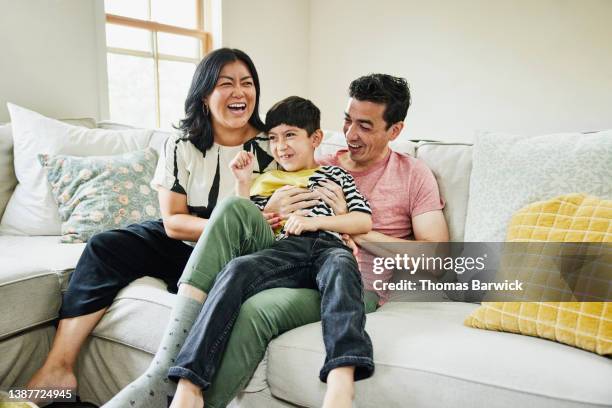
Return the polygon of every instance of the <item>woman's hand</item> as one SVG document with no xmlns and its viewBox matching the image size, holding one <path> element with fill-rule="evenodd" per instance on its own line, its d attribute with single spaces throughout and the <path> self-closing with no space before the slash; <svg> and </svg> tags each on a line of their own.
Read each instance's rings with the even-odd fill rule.
<svg viewBox="0 0 612 408">
<path fill-rule="evenodd" d="M 341 236 L 343 241 L 347 247 L 348 246 L 351 249 L 353 254 L 356 259 L 359 253 L 359 249 L 357 245 L 350 235 L 346 234 L 342 234 Z"/>
<path fill-rule="evenodd" d="M 318 222 L 317 217 L 304 217 L 306 216 L 291 214 L 284 225 L 284 229 L 286 233 L 294 235 L 299 235 L 303 232 L 310 231 L 318 231 Z"/>
<path fill-rule="evenodd" d="M 252 174 L 254 166 L 255 158 L 253 153 L 245 151 L 240 151 L 229 164 L 229 167 L 236 180 L 240 184 L 248 184 L 251 182 Z"/>
<path fill-rule="evenodd" d="M 281 226 L 281 223 L 282 219 L 278 214 L 266 212 L 262 212 L 262 214 L 264 218 L 270 226 L 270 227 L 274 229 Z"/>
<path fill-rule="evenodd" d="M 318 204 L 320 201 L 321 193 L 317 192 L 313 192 L 307 189 L 289 186 L 283 186 L 275 191 L 268 201 L 265 208 L 265 212 L 273 212 L 280 215 L 283 219 L 287 219 L 290 215 L 296 211 L 308 208 Z"/>
<path fill-rule="evenodd" d="M 320 182 L 321 186 L 316 186 L 315 191 L 320 193 L 320 198 L 333 210 L 335 215 L 342 215 L 348 213 L 347 205 L 343 190 L 338 184 L 329 180 L 324 180 Z"/>
</svg>

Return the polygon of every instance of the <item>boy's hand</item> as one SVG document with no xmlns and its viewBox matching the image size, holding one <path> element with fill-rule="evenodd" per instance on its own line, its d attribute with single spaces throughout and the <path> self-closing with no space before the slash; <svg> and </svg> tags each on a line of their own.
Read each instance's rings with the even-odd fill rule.
<svg viewBox="0 0 612 408">
<path fill-rule="evenodd" d="M 303 232 L 310 231 L 318 231 L 318 222 L 317 217 L 307 217 L 299 215 L 291 214 L 287 220 L 284 227 L 285 232 L 292 235 L 299 235 Z"/>
<path fill-rule="evenodd" d="M 244 184 L 250 183 L 254 166 L 255 158 L 253 153 L 245 151 L 240 151 L 230 163 L 229 167 L 237 182 Z"/>
</svg>

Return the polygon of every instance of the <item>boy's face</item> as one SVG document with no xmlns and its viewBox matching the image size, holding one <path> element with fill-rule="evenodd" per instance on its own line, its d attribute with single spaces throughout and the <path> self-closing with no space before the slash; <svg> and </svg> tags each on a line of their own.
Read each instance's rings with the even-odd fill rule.
<svg viewBox="0 0 612 408">
<path fill-rule="evenodd" d="M 322 133 L 319 129 L 309 136 L 306 130 L 293 126 L 282 124 L 271 129 L 268 133 L 272 154 L 275 160 L 281 165 L 283 169 L 291 172 L 318 167 L 314 158 L 314 152 L 316 148 L 320 143 L 322 138 Z"/>
</svg>

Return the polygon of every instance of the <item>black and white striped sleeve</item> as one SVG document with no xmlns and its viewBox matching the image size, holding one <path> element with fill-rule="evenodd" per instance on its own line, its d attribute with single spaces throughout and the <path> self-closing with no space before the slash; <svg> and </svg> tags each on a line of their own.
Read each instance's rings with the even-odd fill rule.
<svg viewBox="0 0 612 408">
<path fill-rule="evenodd" d="M 349 212 L 358 211 L 367 213 L 372 214 L 369 202 L 367 200 L 361 193 L 358 189 L 355 183 L 354 179 L 351 174 L 340 168 L 342 174 L 341 175 L 341 185 L 346 199 L 347 207 Z"/>
<path fill-rule="evenodd" d="M 187 184 L 189 176 L 184 155 L 184 150 L 180 144 L 187 142 L 178 137 L 172 136 L 166 140 L 160 155 L 154 178 L 151 182 L 152 187 L 157 189 L 160 186 L 174 192 L 187 195 Z"/>
<path fill-rule="evenodd" d="M 250 196 L 250 200 L 257 206 L 260 211 L 263 211 L 270 197 L 266 197 L 258 195 L 252 195 L 254 196 Z"/>
</svg>

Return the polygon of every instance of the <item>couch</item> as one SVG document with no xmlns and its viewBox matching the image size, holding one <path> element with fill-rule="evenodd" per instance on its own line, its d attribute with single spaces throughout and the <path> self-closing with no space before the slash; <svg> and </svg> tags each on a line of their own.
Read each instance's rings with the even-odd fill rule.
<svg viewBox="0 0 612 408">
<path fill-rule="evenodd" d="M 373 341 L 376 366 L 376 376 L 357 384 L 355 406 L 362 407 L 596 407 L 612 406 L 612 362 L 609 358 L 543 339 L 464 327 L 463 320 L 479 305 L 450 301 L 440 294 L 440 302 L 422 302 L 418 294 L 396 297 L 367 318 L 367 329 Z M 57 236 L 30 236 L 0 235 L 0 389 L 23 385 L 43 362 L 52 342 L 62 293 L 85 244 L 59 244 Z M 141 278 L 122 290 L 83 348 L 76 367 L 81 400 L 101 405 L 147 367 L 158 345 L 175 297 L 166 291 L 162 282 L 152 278 Z M 271 342 L 266 355 L 246 389 L 231 404 L 237 407 L 319 407 L 326 387 L 316 377 L 325 356 L 320 324 L 314 323 L 285 333 Z M 462 241 L 465 229 L 473 146 L 467 143 L 413 142 L 396 142 L 393 148 L 424 160 L 434 172 L 447 205 L 444 211 L 453 241 Z M 0 127 L 0 166 L 4 166 L 0 198 L 0 216 L 16 182 L 11 174 L 11 126 Z M 333 151 L 343 144 L 341 135 L 327 135 L 322 150 Z M 123 127 L 109 122 L 87 122 L 79 124 L 111 129 Z M 157 130 L 151 144 L 158 149 L 168 134 Z"/>
</svg>

